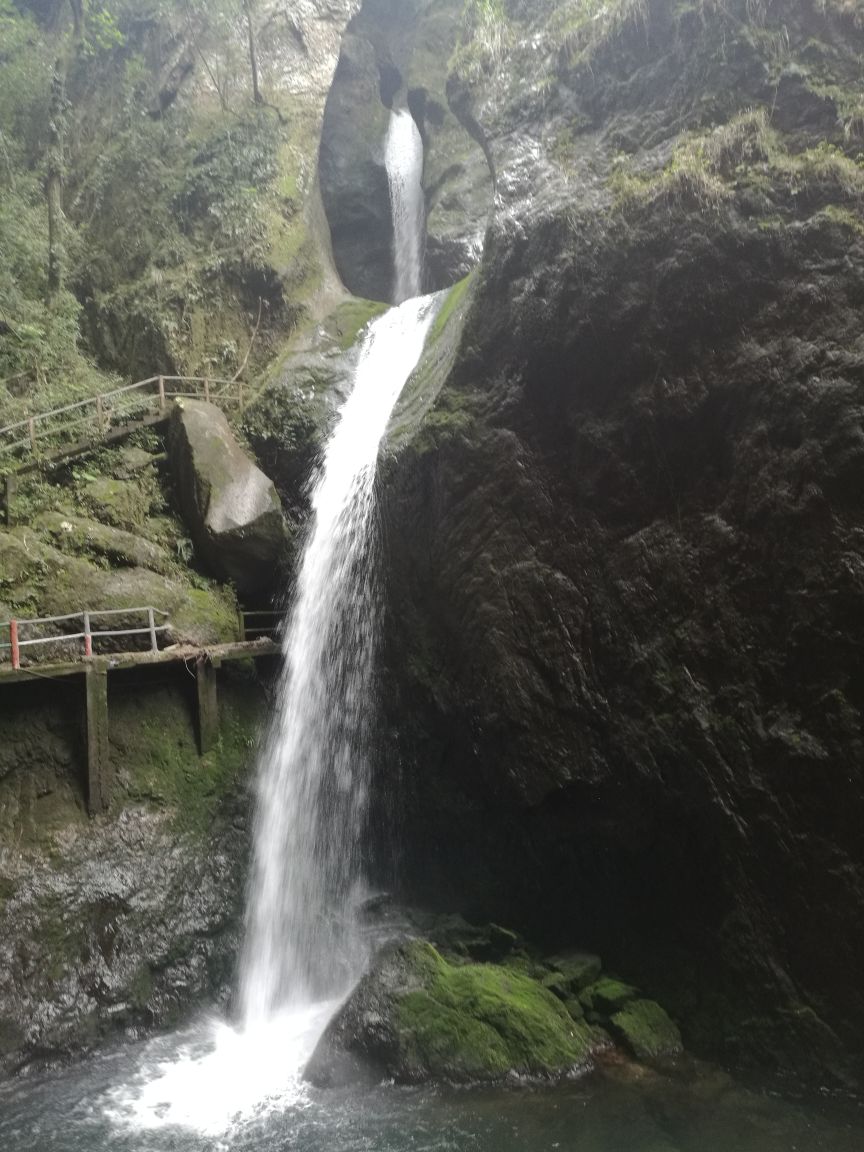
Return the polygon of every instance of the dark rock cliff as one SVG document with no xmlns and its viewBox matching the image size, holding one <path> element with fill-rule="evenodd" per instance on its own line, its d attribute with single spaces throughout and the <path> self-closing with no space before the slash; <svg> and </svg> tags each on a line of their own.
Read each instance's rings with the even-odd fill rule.
<svg viewBox="0 0 864 1152">
<path fill-rule="evenodd" d="M 530 93 L 481 86 L 469 96 L 498 161 L 500 200 L 455 360 L 435 404 L 407 437 L 402 427 L 385 483 L 389 614 L 384 695 L 392 721 L 390 777 L 401 774 L 401 867 L 410 896 L 523 926 L 555 943 L 579 941 L 663 997 L 685 1024 L 685 1044 L 740 1062 L 854 1081 L 864 1046 L 864 1002 L 857 977 L 864 959 L 861 736 L 864 678 L 860 630 L 864 599 L 864 359 L 860 323 L 864 292 L 864 176 L 857 161 L 854 62 L 864 38 L 847 5 L 685 7 L 656 1 L 600 38 L 573 30 L 555 49 L 549 24 L 514 24 L 513 54 L 547 44 Z"/>
</svg>

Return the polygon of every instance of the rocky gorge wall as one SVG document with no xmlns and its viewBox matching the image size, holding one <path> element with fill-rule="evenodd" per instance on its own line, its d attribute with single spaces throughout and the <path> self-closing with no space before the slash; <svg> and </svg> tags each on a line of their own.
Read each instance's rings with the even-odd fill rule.
<svg viewBox="0 0 864 1152">
<path fill-rule="evenodd" d="M 861 317 L 864 246 L 860 10 L 847 2 L 586 4 L 581 2 L 310 2 L 263 7 L 274 36 L 266 70 L 288 124 L 266 200 L 265 254 L 230 304 L 235 361 L 261 280 L 277 288 L 253 359 L 259 388 L 240 430 L 279 489 L 293 535 L 307 513 L 303 482 L 345 382 L 351 344 L 377 305 L 346 299 L 332 271 L 315 167 L 321 121 L 320 184 L 338 267 L 349 286 L 385 300 L 380 146 L 389 106 L 406 102 L 424 135 L 428 287 L 444 287 L 483 264 L 450 292 L 393 424 L 381 487 L 387 619 L 382 681 L 385 721 L 376 785 L 375 854 L 410 901 L 513 925 L 549 947 L 587 947 L 672 1010 L 692 1051 L 847 1085 L 860 1079 L 864 1002 L 855 977 L 862 961 L 861 712 Z M 218 753 L 201 759 L 182 688 L 149 683 L 135 688 L 164 722 L 157 730 L 133 696 L 113 698 L 121 773 L 115 810 L 92 825 L 83 816 L 77 711 L 45 695 L 0 715 L 1 933 L 0 1056 L 4 1070 L 178 1019 L 201 999 L 228 993 L 246 856 L 246 782 L 267 684 L 221 683 L 229 718 Z M 185 635 L 205 644 L 232 637 L 235 594 L 203 571 L 158 482 L 161 445 L 38 481 L 27 523 L 0 533 L 2 603 L 15 610 L 74 610 L 76 593 L 170 600 Z M 172 280 L 166 329 L 184 366 L 206 362 L 224 325 L 213 299 L 185 295 Z M 91 345 L 106 364 L 138 362 L 109 340 L 139 282 L 93 298 Z M 181 104 L 215 96 L 200 69 L 175 95 Z M 364 241 L 346 256 L 339 234 Z"/>
<path fill-rule="evenodd" d="M 655 0 L 580 24 L 579 5 L 508 4 L 496 65 L 449 83 L 480 125 L 497 167 L 498 197 L 479 276 L 453 310 L 445 340 L 430 350 L 394 419 L 384 492 L 389 619 L 385 678 L 388 724 L 379 796 L 403 815 L 396 870 L 410 898 L 519 926 L 551 943 L 594 947 L 678 1014 L 686 1044 L 732 1063 L 860 1084 L 864 1010 L 856 975 L 864 958 L 861 751 L 861 613 L 862 353 L 859 317 L 864 293 L 864 175 L 860 166 L 860 16 L 854 4 L 675 5 Z"/>
</svg>

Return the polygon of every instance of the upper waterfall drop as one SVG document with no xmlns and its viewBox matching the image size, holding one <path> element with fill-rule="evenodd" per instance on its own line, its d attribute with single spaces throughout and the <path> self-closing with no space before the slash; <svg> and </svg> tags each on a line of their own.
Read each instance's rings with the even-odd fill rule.
<svg viewBox="0 0 864 1152">
<path fill-rule="evenodd" d="M 391 115 L 385 146 L 385 161 L 389 183 L 394 233 L 394 274 L 393 299 L 396 304 L 420 295 L 422 289 L 425 222 L 425 197 L 422 185 L 424 155 L 422 138 L 412 115 L 407 110 L 394 110 Z"/>
</svg>

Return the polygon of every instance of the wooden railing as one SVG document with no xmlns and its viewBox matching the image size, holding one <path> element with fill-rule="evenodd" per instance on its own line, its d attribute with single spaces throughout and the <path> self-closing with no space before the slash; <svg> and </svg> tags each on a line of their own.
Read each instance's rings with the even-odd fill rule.
<svg viewBox="0 0 864 1152">
<path fill-rule="evenodd" d="M 71 440 L 99 440 L 115 428 L 132 421 L 150 416 L 166 414 L 170 401 L 184 397 L 202 399 L 242 412 L 244 408 L 244 385 L 242 381 L 183 377 L 155 376 L 87 399 L 27 418 L 0 428 L 0 461 L 16 455 L 38 453 L 42 444 L 49 441 L 58 446 Z"/>
<path fill-rule="evenodd" d="M 8 642 L 0 641 L 0 650 L 9 650 L 13 668 L 19 669 L 21 665 L 21 649 L 35 646 L 75 644 L 78 650 L 72 655 L 86 658 L 94 655 L 93 642 L 110 638 L 144 636 L 148 638 L 151 651 L 158 652 L 158 636 L 170 630 L 168 614 L 148 606 L 144 607 L 82 612 L 69 615 L 27 619 L 13 619 L 0 624 L 0 634 L 6 633 L 9 638 Z M 138 628 L 111 629 L 93 628 L 94 622 L 107 618 L 135 616 L 142 613 L 146 618 L 146 626 Z M 43 631 L 48 627 L 67 624 L 81 620 L 82 631 L 73 633 L 62 632 L 34 636 L 34 632 Z M 156 625 L 157 616 L 166 623 Z"/>
</svg>

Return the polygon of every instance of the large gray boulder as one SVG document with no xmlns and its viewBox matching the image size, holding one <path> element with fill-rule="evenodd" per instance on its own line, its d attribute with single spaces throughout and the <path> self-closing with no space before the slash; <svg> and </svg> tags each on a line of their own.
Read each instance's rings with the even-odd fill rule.
<svg viewBox="0 0 864 1152">
<path fill-rule="evenodd" d="M 254 463 L 236 440 L 223 413 L 214 405 L 200 401 L 184 400 L 176 405 L 170 423 L 169 454 L 181 511 L 202 560 L 221 578 L 232 580 L 241 595 L 255 594 L 272 583 L 274 569 L 281 561 L 288 541 L 279 497 L 271 480 Z"/>
</svg>

